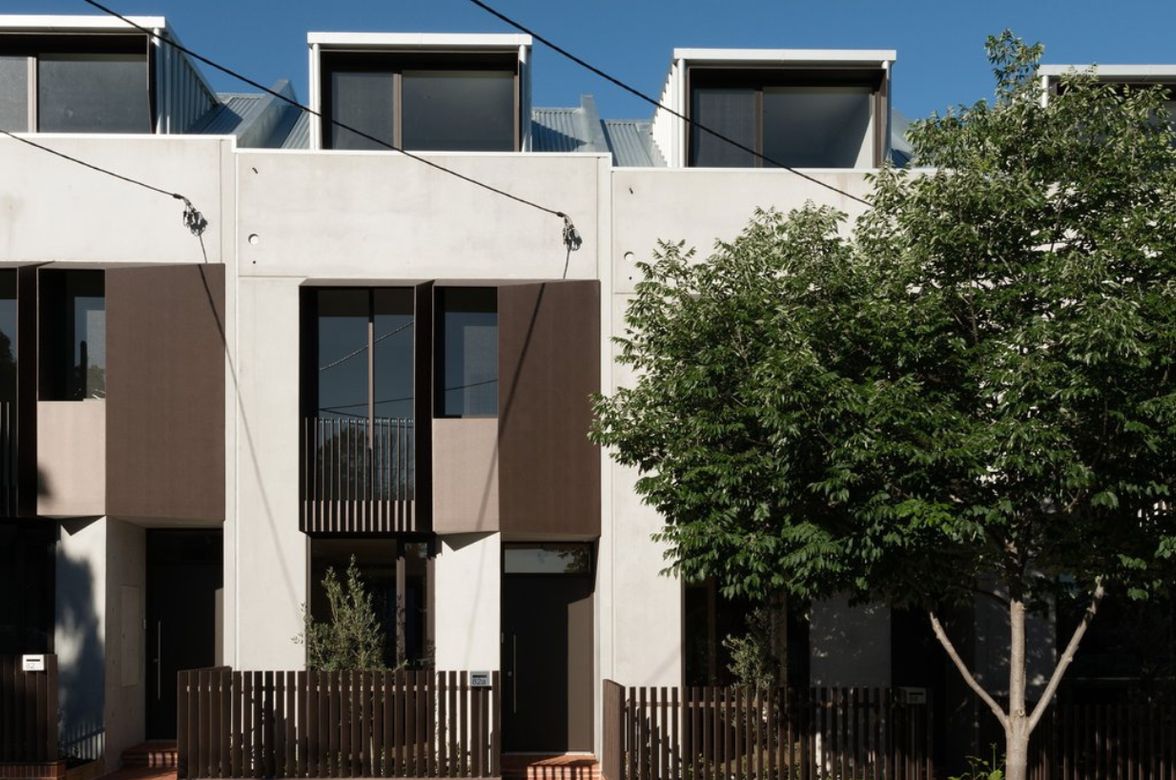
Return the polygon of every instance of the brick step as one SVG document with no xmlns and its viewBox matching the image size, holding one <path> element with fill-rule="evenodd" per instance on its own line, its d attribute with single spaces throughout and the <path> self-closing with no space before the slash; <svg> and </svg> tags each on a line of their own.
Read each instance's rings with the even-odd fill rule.
<svg viewBox="0 0 1176 780">
<path fill-rule="evenodd" d="M 123 768 L 175 769 L 178 764 L 178 752 L 176 742 L 172 741 L 159 740 L 146 742 L 124 750 L 121 757 L 121 764 Z"/>
<path fill-rule="evenodd" d="M 592 755 L 582 754 L 547 755 L 530 755 L 509 754 L 502 756 L 502 780 L 600 780 L 600 765 Z"/>
</svg>

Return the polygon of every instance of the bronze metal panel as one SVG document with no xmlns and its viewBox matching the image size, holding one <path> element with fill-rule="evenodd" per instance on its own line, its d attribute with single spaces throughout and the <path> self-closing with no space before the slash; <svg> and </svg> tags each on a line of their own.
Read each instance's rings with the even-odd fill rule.
<svg viewBox="0 0 1176 780">
<path fill-rule="evenodd" d="M 223 522 L 225 497 L 225 338 L 224 334 L 225 282 L 223 265 L 185 265 L 108 270 L 106 275 L 107 331 L 107 513 L 115 517 L 178 520 L 198 522 Z"/>
<path fill-rule="evenodd" d="M 24 266 L 17 270 L 18 323 L 17 328 L 17 494 L 16 508 L 18 517 L 36 517 L 38 476 L 37 471 L 37 419 L 38 375 L 37 291 L 38 273 L 37 266 Z"/>
<path fill-rule="evenodd" d="M 592 418 L 590 396 L 600 388 L 599 282 L 593 280 L 511 285 L 499 287 L 499 502 L 501 531 L 514 534 L 542 534 L 546 538 L 591 538 L 600 534 L 600 450 L 587 439 Z"/>
</svg>

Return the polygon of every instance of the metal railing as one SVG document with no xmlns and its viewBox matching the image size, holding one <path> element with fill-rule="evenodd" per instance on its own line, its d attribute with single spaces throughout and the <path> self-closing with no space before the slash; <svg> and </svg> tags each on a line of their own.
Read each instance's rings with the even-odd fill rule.
<svg viewBox="0 0 1176 780">
<path fill-rule="evenodd" d="M 415 426 L 411 419 L 395 418 L 311 417 L 304 420 L 302 444 L 304 476 L 301 527 L 304 532 L 330 533 L 376 533 L 417 531 L 416 522 Z"/>
</svg>

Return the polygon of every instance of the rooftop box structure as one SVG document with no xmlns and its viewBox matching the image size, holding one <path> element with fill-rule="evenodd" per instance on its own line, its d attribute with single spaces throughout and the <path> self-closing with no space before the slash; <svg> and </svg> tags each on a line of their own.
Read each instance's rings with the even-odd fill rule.
<svg viewBox="0 0 1176 780">
<path fill-rule="evenodd" d="M 890 72 L 897 55 L 891 50 L 687 49 L 675 49 L 660 103 L 695 122 L 694 126 L 662 108 L 655 113 L 652 133 L 670 167 L 773 167 L 764 157 L 786 167 L 848 169 L 877 167 L 889 156 Z"/>
<path fill-rule="evenodd" d="M 184 54 L 120 19 L 90 16 L 0 15 L 0 128 L 21 132 L 146 133 L 170 134 L 190 132 L 218 103 L 216 94 Z M 131 17 L 132 22 L 165 39 L 176 40 L 163 17 Z"/>
<path fill-rule="evenodd" d="M 505 152 L 530 150 L 530 36 L 499 34 L 310 33 L 307 40 L 310 51 L 310 91 L 312 107 L 323 114 L 323 121 L 311 122 L 310 145 L 312 149 L 383 149 L 388 144 L 414 151 L 446 151 Z"/>
</svg>

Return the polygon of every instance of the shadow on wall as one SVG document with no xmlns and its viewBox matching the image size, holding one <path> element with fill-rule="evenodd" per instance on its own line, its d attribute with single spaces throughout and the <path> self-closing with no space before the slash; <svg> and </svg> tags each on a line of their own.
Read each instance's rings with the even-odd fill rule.
<svg viewBox="0 0 1176 780">
<path fill-rule="evenodd" d="M 57 559 L 57 575 L 56 644 L 59 667 L 59 738 L 62 757 L 84 760 L 97 759 L 103 757 L 105 738 L 104 717 L 105 660 L 104 641 L 100 629 L 96 598 L 96 574 L 89 562 L 75 560 L 60 554 Z M 62 522 L 62 533 L 72 535 L 81 532 L 97 520 L 89 518 Z"/>
</svg>

